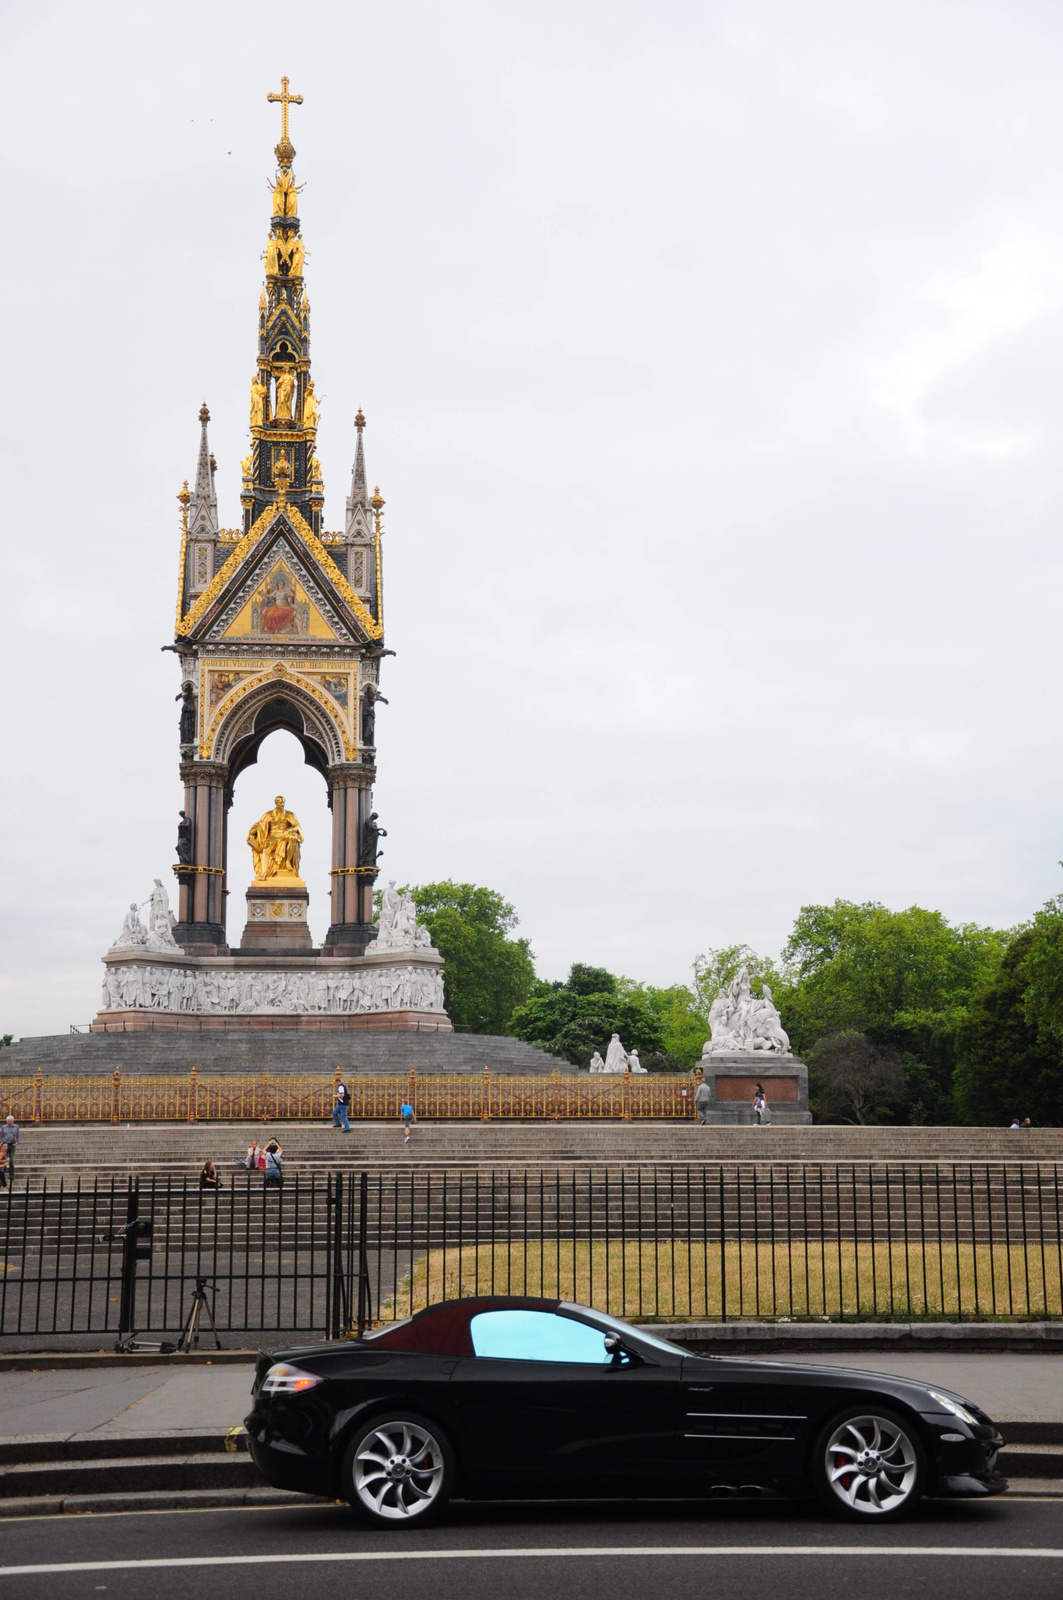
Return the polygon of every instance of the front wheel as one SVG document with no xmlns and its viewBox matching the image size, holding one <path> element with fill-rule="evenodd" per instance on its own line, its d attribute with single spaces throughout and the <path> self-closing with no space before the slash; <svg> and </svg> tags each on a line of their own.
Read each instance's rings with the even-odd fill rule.
<svg viewBox="0 0 1063 1600">
<path fill-rule="evenodd" d="M 851 1520 L 892 1521 L 910 1513 L 922 1496 L 926 1480 L 926 1453 L 914 1425 L 882 1406 L 854 1407 L 834 1417 L 822 1431 L 815 1447 L 812 1466 L 816 1494 L 829 1509 Z"/>
<path fill-rule="evenodd" d="M 343 1494 L 357 1514 L 378 1526 L 397 1527 L 424 1524 L 438 1516 L 451 1496 L 455 1474 L 454 1455 L 447 1439 L 435 1424 L 415 1414 L 394 1412 L 376 1418 L 356 1435 L 344 1458 L 342 1473 Z"/>
</svg>

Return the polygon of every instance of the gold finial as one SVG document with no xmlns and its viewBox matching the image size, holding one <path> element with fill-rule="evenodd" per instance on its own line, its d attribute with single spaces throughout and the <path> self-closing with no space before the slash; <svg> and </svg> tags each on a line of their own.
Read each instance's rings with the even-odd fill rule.
<svg viewBox="0 0 1063 1600">
<path fill-rule="evenodd" d="M 359 407 L 354 424 L 360 434 L 366 426 L 366 420 L 361 408 Z"/>
<path fill-rule="evenodd" d="M 381 511 L 386 503 L 384 499 L 381 495 L 379 485 L 375 486 L 374 494 L 371 498 L 370 503 L 379 522 Z"/>
<path fill-rule="evenodd" d="M 280 103 L 282 111 L 282 128 L 281 139 L 276 149 L 276 155 L 281 166 L 289 166 L 295 153 L 290 141 L 288 121 L 290 104 L 303 104 L 302 95 L 288 93 L 289 78 L 285 75 L 281 79 L 282 87 L 280 94 L 269 92 L 266 99 L 271 103 Z"/>
<path fill-rule="evenodd" d="M 286 451 L 279 458 L 274 469 L 274 478 L 277 490 L 279 502 L 284 505 L 291 475 L 291 469 Z"/>
<path fill-rule="evenodd" d="M 182 531 L 187 534 L 188 524 L 188 509 L 192 496 L 188 487 L 188 481 L 186 477 L 183 484 L 182 490 L 178 493 L 177 498 L 181 507 L 182 525 Z"/>
<path fill-rule="evenodd" d="M 205 401 L 201 405 L 199 413 L 199 421 L 204 425 L 209 422 L 210 418 L 209 410 Z"/>
</svg>

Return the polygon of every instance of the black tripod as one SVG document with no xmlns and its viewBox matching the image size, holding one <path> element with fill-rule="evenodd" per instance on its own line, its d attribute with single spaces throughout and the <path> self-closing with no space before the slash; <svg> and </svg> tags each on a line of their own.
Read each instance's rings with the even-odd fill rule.
<svg viewBox="0 0 1063 1600">
<path fill-rule="evenodd" d="M 207 1296 L 207 1286 L 214 1288 L 213 1281 L 197 1275 L 189 1313 L 177 1344 L 177 1350 L 187 1353 L 192 1349 L 198 1349 L 200 1333 L 200 1319 L 202 1311 L 205 1311 L 218 1350 L 222 1349 L 211 1308 Z"/>
</svg>

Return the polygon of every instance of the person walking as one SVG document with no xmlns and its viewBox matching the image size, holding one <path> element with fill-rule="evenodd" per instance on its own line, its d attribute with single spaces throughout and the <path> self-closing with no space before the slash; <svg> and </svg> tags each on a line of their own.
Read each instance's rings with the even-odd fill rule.
<svg viewBox="0 0 1063 1600">
<path fill-rule="evenodd" d="M 400 1108 L 400 1118 L 404 1127 L 403 1139 L 404 1147 L 410 1143 L 412 1124 L 416 1121 L 416 1117 L 413 1105 L 405 1099 Z"/>
<path fill-rule="evenodd" d="M 702 1078 L 697 1084 L 694 1097 L 695 1111 L 699 1124 L 707 1125 L 709 1120 L 709 1110 L 712 1098 L 710 1085 Z"/>
<path fill-rule="evenodd" d="M 19 1126 L 12 1115 L 8 1114 L 0 1131 L 0 1144 L 6 1147 L 7 1159 L 7 1178 L 9 1187 L 13 1187 L 15 1175 L 15 1154 L 19 1139 Z"/>
<path fill-rule="evenodd" d="M 341 1081 L 336 1085 L 333 1112 L 333 1125 L 348 1133 L 351 1132 L 348 1117 L 347 1108 L 350 1102 L 350 1094 L 346 1085 Z"/>
<path fill-rule="evenodd" d="M 282 1160 L 283 1152 L 276 1139 L 270 1139 L 265 1148 L 264 1189 L 276 1188 L 280 1189 L 283 1182 L 283 1173 Z"/>
</svg>

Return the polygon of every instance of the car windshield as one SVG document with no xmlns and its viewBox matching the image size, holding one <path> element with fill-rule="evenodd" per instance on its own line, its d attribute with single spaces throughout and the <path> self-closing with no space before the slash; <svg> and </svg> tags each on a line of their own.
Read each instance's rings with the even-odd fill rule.
<svg viewBox="0 0 1063 1600">
<path fill-rule="evenodd" d="M 576 1313 L 593 1321 L 596 1326 L 616 1331 L 622 1335 L 630 1335 L 634 1340 L 666 1352 L 683 1356 L 689 1355 L 691 1352 L 676 1344 L 661 1338 L 640 1327 L 635 1327 L 618 1318 L 571 1303 L 562 1303 L 561 1311 Z"/>
</svg>

